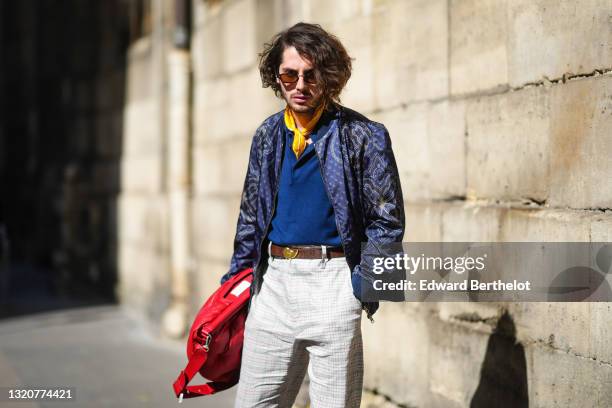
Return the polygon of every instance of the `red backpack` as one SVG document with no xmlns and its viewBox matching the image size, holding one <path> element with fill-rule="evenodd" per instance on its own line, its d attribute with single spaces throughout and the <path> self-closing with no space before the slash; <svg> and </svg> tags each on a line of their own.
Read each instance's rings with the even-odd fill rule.
<svg viewBox="0 0 612 408">
<path fill-rule="evenodd" d="M 185 398 L 189 398 L 213 394 L 231 387 L 237 383 L 239 378 L 245 321 L 247 314 L 247 304 L 250 294 L 250 288 L 253 279 L 252 268 L 240 272 L 228 280 L 210 296 L 198 313 L 191 327 L 187 345 L 188 364 L 181 372 L 173 385 L 174 391 L 180 402 Z M 199 385 L 187 386 L 197 372 L 212 382 Z"/>
</svg>

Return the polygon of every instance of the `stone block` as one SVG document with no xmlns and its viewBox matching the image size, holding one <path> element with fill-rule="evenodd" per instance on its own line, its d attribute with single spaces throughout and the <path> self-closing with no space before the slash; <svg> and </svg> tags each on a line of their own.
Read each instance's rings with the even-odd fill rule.
<svg viewBox="0 0 612 408">
<path fill-rule="evenodd" d="M 466 197 L 466 138 L 465 105 L 462 101 L 454 102 L 445 101 L 431 106 L 428 116 L 428 130 L 430 177 L 430 193 L 432 198 Z"/>
<path fill-rule="evenodd" d="M 194 79 L 197 85 L 205 80 L 218 77 L 223 73 L 225 53 L 232 49 L 224 48 L 224 33 L 223 26 L 224 20 L 218 15 L 207 19 L 205 24 L 198 28 L 193 37 L 193 47 L 192 45 Z"/>
<path fill-rule="evenodd" d="M 221 278 L 229 269 L 230 257 L 226 259 L 217 259 L 205 258 L 199 259 L 196 267 L 195 276 L 192 277 L 193 282 L 191 296 L 192 303 L 190 307 L 194 316 L 202 305 L 202 300 L 207 298 L 219 287 Z"/>
<path fill-rule="evenodd" d="M 199 147 L 205 145 L 211 140 L 231 137 L 232 128 L 229 124 L 231 115 L 231 105 L 229 80 L 221 79 L 215 81 L 204 81 L 195 87 L 194 116 L 193 120 L 194 124 L 194 144 Z"/>
<path fill-rule="evenodd" d="M 120 245 L 130 245 L 139 247 L 155 253 L 166 253 L 170 250 L 169 233 L 170 213 L 167 206 L 167 200 L 162 196 L 158 196 L 127 194 L 122 194 L 118 203 L 118 216 L 119 224 L 118 233 Z"/>
<path fill-rule="evenodd" d="M 504 211 L 499 208 L 482 206 L 475 204 L 465 203 L 448 206 L 444 209 L 442 217 L 442 236 L 441 241 L 448 242 L 495 242 L 499 241 L 500 220 L 503 215 Z"/>
<path fill-rule="evenodd" d="M 258 69 L 254 67 L 239 75 L 232 76 L 228 85 L 229 97 L 231 102 L 229 108 L 226 107 L 223 117 L 228 128 L 228 134 L 235 136 L 238 135 L 245 135 L 251 137 L 262 122 L 270 115 L 285 108 L 285 103 L 275 97 L 273 92 L 268 88 L 262 88 L 261 81 Z M 235 116 L 238 111 L 240 114 L 240 119 L 236 120 Z"/>
<path fill-rule="evenodd" d="M 221 31 L 222 35 L 221 41 L 224 52 L 222 56 L 224 72 L 230 73 L 244 69 L 255 63 L 257 54 L 259 52 L 258 47 L 255 43 L 256 35 L 256 18 L 255 2 L 251 0 L 240 0 L 229 3 L 224 9 L 222 15 Z"/>
<path fill-rule="evenodd" d="M 544 201 L 548 198 L 549 178 L 549 132 L 550 128 L 549 107 L 549 95 L 543 87 L 535 87 L 499 95 L 479 98 L 469 102 L 467 106 L 467 197 L 490 198 L 509 200 L 527 197 L 539 201 Z"/>
<path fill-rule="evenodd" d="M 360 408 L 395 408 L 398 406 L 392 402 L 387 400 L 385 396 L 378 394 L 374 394 L 365 390 L 362 394 Z"/>
<path fill-rule="evenodd" d="M 196 31 L 200 28 L 204 26 L 207 18 L 207 9 L 210 5 L 204 2 L 197 0 L 191 0 L 191 5 L 193 12 L 193 30 Z"/>
<path fill-rule="evenodd" d="M 589 336 L 590 340 L 589 356 L 607 364 L 612 366 L 612 337 L 610 334 L 610 322 L 612 318 L 612 304 L 609 302 L 599 302 L 595 303 L 590 303 L 590 320 L 589 324 L 590 328 Z M 610 282 L 610 272 L 608 272 L 608 282 Z M 573 331 L 577 334 L 578 330 Z"/>
<path fill-rule="evenodd" d="M 195 90 L 194 94 L 195 98 L 194 102 L 197 111 L 219 108 L 224 108 L 229 111 L 228 106 L 232 103 L 230 89 L 230 79 L 223 77 L 212 80 L 203 80 L 195 84 Z"/>
<path fill-rule="evenodd" d="M 147 315 L 152 310 L 160 310 L 167 301 L 170 282 L 170 266 L 168 254 L 160 254 L 138 246 L 122 243 L 119 247 L 119 282 L 118 293 L 121 304 L 137 310 Z"/>
<path fill-rule="evenodd" d="M 206 81 L 196 86 L 196 94 L 194 126 L 196 145 L 202 145 L 214 140 L 242 137 L 251 137 L 259 126 L 267 117 L 283 108 L 284 104 L 280 99 L 276 98 L 271 90 L 262 88 L 258 70 L 254 68 L 232 76 L 228 79 L 221 79 L 217 81 Z M 236 120 L 236 112 L 241 112 L 240 119 Z"/>
<path fill-rule="evenodd" d="M 375 7 L 371 17 L 373 27 L 372 32 L 374 79 L 374 90 L 377 109 L 383 109 L 415 101 L 445 97 L 448 93 L 449 74 L 448 69 L 448 14 L 446 1 L 437 0 L 433 1 L 392 1 L 379 4 Z"/>
<path fill-rule="evenodd" d="M 508 83 L 507 60 L 507 11 L 506 0 L 486 0 L 468 1 L 452 0 L 450 5 L 450 91 L 452 95 L 466 94 L 503 87 Z"/>
<path fill-rule="evenodd" d="M 576 2 L 560 2 L 553 0 L 514 0 L 508 2 L 508 73 L 510 85 L 516 87 L 526 83 L 540 81 L 545 77 L 549 79 L 557 79 L 566 74 L 581 74 L 590 73 L 597 69 L 610 69 L 612 57 L 610 22 L 610 4 L 608 0 L 588 0 Z"/>
<path fill-rule="evenodd" d="M 138 249 L 128 244 L 121 244 L 118 249 L 118 271 L 119 277 L 118 290 L 118 298 L 122 304 L 141 311 L 145 309 L 149 300 L 148 294 L 152 291 L 152 279 L 147 279 L 151 276 L 143 276 L 137 272 L 143 265 L 143 263 L 152 260 L 148 255 L 140 256 Z M 152 269 L 146 269 L 145 275 L 152 273 Z"/>
<path fill-rule="evenodd" d="M 612 317 L 612 306 L 608 303 L 603 302 L 565 303 L 545 303 L 525 302 L 523 303 L 511 303 L 508 307 L 511 313 L 515 318 L 517 326 L 517 337 L 523 344 L 543 344 L 555 349 L 608 363 L 612 362 L 612 339 L 609 332 L 609 322 Z"/>
<path fill-rule="evenodd" d="M 444 322 L 457 325 L 461 325 L 469 329 L 483 333 L 490 334 L 495 325 L 495 323 L 502 313 L 503 303 L 485 302 L 437 302 L 438 313 L 438 317 Z"/>
<path fill-rule="evenodd" d="M 338 0 L 331 2 L 323 0 L 310 0 L 306 2 L 307 4 L 308 16 L 311 21 L 315 21 L 323 25 L 329 26 L 347 20 L 353 20 L 357 19 L 361 16 L 367 15 L 371 12 L 370 0 L 361 1 L 349 0 Z"/>
<path fill-rule="evenodd" d="M 149 39 L 143 38 L 134 44 L 131 48 L 128 54 L 127 65 L 127 72 L 126 95 L 125 99 L 126 103 L 149 99 L 155 95 L 154 70 L 153 55 Z M 104 89 L 105 84 L 101 83 L 97 89 Z"/>
<path fill-rule="evenodd" d="M 550 137 L 550 195 L 549 204 L 553 206 L 576 208 L 612 208 L 612 74 L 596 78 L 572 81 L 562 85 L 554 86 L 551 91 L 550 102 L 551 106 Z"/>
<path fill-rule="evenodd" d="M 193 238 L 193 242 L 198 242 L 194 249 L 195 253 L 198 259 L 212 259 L 218 261 L 227 261 L 227 268 L 233 251 L 233 242 L 236 231 L 236 225 L 239 214 L 240 195 L 234 196 L 208 196 L 198 197 L 193 204 L 193 226 L 192 230 Z"/>
<path fill-rule="evenodd" d="M 168 80 L 168 84 L 165 90 L 164 97 L 167 105 L 167 110 L 175 110 L 177 106 L 182 107 L 188 105 L 192 84 L 190 80 L 191 60 L 190 54 L 183 50 L 173 49 L 167 53 L 165 57 L 166 65 L 166 73 Z"/>
<path fill-rule="evenodd" d="M 407 202 L 417 202 L 424 199 L 451 198 L 465 196 L 465 137 L 464 106 L 462 102 L 445 102 L 433 105 L 424 103 L 412 104 L 403 109 L 396 109 L 375 114 L 371 118 L 384 124 L 390 133 L 401 179 L 404 197 Z"/>
<path fill-rule="evenodd" d="M 224 184 L 223 181 L 223 175 L 221 170 L 221 166 L 219 162 L 220 156 L 218 156 L 222 150 L 222 146 L 218 145 L 211 145 L 204 148 L 199 148 L 193 149 L 192 155 L 194 174 L 193 183 L 194 181 L 194 191 L 195 195 L 211 194 L 222 189 Z M 248 160 L 248 150 L 244 154 L 244 161 Z"/>
<path fill-rule="evenodd" d="M 591 354 L 589 349 L 591 318 L 591 303 L 533 302 L 508 303 L 508 308 L 511 314 L 515 319 L 517 326 L 517 339 L 525 344 L 532 343 L 538 343 L 545 344 L 551 347 L 580 354 L 586 356 Z"/>
<path fill-rule="evenodd" d="M 502 212 L 500 223 L 499 241 L 504 242 L 589 242 L 591 221 L 589 215 L 581 211 L 561 210 L 545 210 L 513 209 Z"/>
<path fill-rule="evenodd" d="M 160 193 L 162 189 L 162 163 L 159 157 L 149 156 L 135 156 L 122 159 L 120 163 L 121 167 L 120 172 L 120 181 L 121 189 L 123 192 L 153 194 Z"/>
<path fill-rule="evenodd" d="M 588 408 L 604 407 L 612 405 L 612 397 L 609 391 L 612 384 L 612 365 L 588 358 L 579 357 L 570 353 L 534 346 L 530 346 L 527 353 L 529 370 L 528 376 L 529 384 L 529 400 L 530 406 L 553 408 L 571 407 L 576 406 Z"/>
<path fill-rule="evenodd" d="M 604 213 L 596 214 L 591 218 L 590 232 L 591 242 L 612 242 L 612 212 L 607 211 Z"/>
<path fill-rule="evenodd" d="M 220 194 L 218 193 L 240 195 L 242 191 L 248 163 L 250 150 L 251 140 L 245 139 L 233 139 L 227 143 L 211 143 L 202 149 L 194 150 L 194 156 L 195 190 L 196 194 Z"/>
<path fill-rule="evenodd" d="M 370 17 L 365 16 L 344 21 L 335 25 L 333 31 L 338 37 L 345 47 L 349 55 L 353 58 L 352 65 L 352 74 L 342 95 L 342 101 L 348 106 L 361 112 L 369 112 L 375 109 L 374 84 L 374 72 L 373 68 L 374 52 L 371 39 L 372 35 L 372 21 Z"/>
<path fill-rule="evenodd" d="M 284 0 L 278 2 L 280 10 L 280 20 L 279 24 L 284 28 L 287 28 L 301 21 L 314 21 L 309 15 L 310 11 L 308 1 L 300 0 Z M 328 3 L 328 8 L 332 4 Z M 317 19 L 317 23 L 320 23 Z"/>
<path fill-rule="evenodd" d="M 442 223 L 443 215 L 446 205 L 438 203 L 407 203 L 405 207 L 406 226 L 403 241 L 406 242 L 438 242 L 442 241 L 442 235 L 443 225 Z"/>
<path fill-rule="evenodd" d="M 229 125 L 229 109 L 225 107 L 207 109 L 203 109 L 197 106 L 194 121 L 194 138 L 196 147 L 200 148 L 210 143 L 219 143 L 218 139 L 229 139 L 236 135 L 231 133 L 234 131 L 234 125 Z"/>
<path fill-rule="evenodd" d="M 488 335 L 456 325 L 451 325 L 438 319 L 430 319 L 428 327 L 429 347 L 429 384 L 428 388 L 432 398 L 444 403 L 433 406 L 465 407 L 470 405 L 470 401 L 479 384 L 479 373 L 487 354 Z"/>
<path fill-rule="evenodd" d="M 255 0 L 256 14 L 255 25 L 256 23 L 256 34 L 255 43 L 258 50 L 263 48 L 263 44 L 270 42 L 273 36 L 283 29 L 285 25 L 289 26 L 291 24 L 286 21 L 283 21 L 283 13 L 286 9 L 291 6 L 286 4 L 287 2 L 282 3 L 275 0 Z M 302 17 L 298 21 L 304 20 Z"/>
<path fill-rule="evenodd" d="M 362 326 L 364 341 L 364 362 L 366 369 L 364 381 L 365 389 L 376 389 L 379 393 L 392 397 L 394 401 L 411 406 L 424 406 L 427 394 L 431 340 L 428 332 L 426 314 L 422 310 L 422 304 L 397 303 L 385 302 L 375 316 L 375 325 L 371 324 L 367 319 L 363 319 Z"/>
<path fill-rule="evenodd" d="M 417 202 L 429 198 L 430 174 L 429 149 L 427 129 L 428 107 L 426 103 L 410 105 L 404 109 L 396 109 L 373 115 L 372 119 L 382 123 L 387 127 L 390 135 L 402 186 L 404 201 L 409 202 Z"/>
<path fill-rule="evenodd" d="M 159 102 L 154 99 L 149 99 L 127 105 L 124 111 L 122 152 L 124 157 L 129 156 L 158 156 L 162 154 L 161 123 L 162 125 Z"/>
</svg>

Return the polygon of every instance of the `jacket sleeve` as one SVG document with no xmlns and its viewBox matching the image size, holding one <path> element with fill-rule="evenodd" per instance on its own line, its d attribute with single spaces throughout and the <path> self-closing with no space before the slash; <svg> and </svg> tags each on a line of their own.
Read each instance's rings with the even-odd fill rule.
<svg viewBox="0 0 612 408">
<path fill-rule="evenodd" d="M 234 248 L 229 270 L 221 279 L 221 285 L 234 275 L 243 270 L 250 267 L 254 267 L 255 259 L 257 251 L 256 250 L 257 217 L 256 217 L 261 157 L 260 159 L 259 148 L 261 136 L 261 129 L 258 129 L 254 137 L 251 145 L 247 170 L 242 193 L 239 214 L 233 248 Z"/>
<path fill-rule="evenodd" d="M 404 234 L 405 224 L 404 204 L 399 175 L 388 132 L 382 124 L 373 124 L 372 136 L 366 143 L 362 160 L 362 202 L 362 206 L 364 213 L 365 242 L 362 248 L 361 263 L 354 268 L 352 278 L 354 294 L 359 299 L 365 302 L 373 302 L 373 281 L 380 278 L 373 270 L 373 258 L 379 256 L 393 256 L 399 246 L 390 247 L 384 244 L 401 243 Z M 402 278 L 396 275 L 393 279 Z"/>
</svg>

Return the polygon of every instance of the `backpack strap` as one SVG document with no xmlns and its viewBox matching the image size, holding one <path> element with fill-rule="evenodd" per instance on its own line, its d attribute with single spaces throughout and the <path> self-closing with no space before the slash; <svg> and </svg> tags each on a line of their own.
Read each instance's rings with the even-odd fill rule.
<svg viewBox="0 0 612 408">
<path fill-rule="evenodd" d="M 228 382 L 210 382 L 205 384 L 195 385 L 187 385 L 199 371 L 200 367 L 205 363 L 208 357 L 208 353 L 203 347 L 199 347 L 193 354 L 186 367 L 180 373 L 173 385 L 174 391 L 180 402 L 183 398 L 191 398 L 204 395 L 210 395 L 229 388 L 235 385 L 238 381 Z"/>
</svg>

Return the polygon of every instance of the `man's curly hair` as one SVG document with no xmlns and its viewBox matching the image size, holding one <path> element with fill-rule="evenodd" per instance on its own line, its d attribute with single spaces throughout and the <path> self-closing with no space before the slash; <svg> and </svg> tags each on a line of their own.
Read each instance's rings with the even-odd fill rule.
<svg viewBox="0 0 612 408">
<path fill-rule="evenodd" d="M 313 65 L 315 78 L 322 91 L 324 102 L 340 102 L 339 95 L 350 77 L 352 68 L 351 59 L 346 50 L 338 38 L 322 29 L 320 25 L 300 22 L 274 36 L 270 42 L 265 44 L 263 52 L 259 54 L 260 58 L 259 68 L 263 87 L 271 87 L 278 98 L 282 95 L 280 86 L 276 80 L 282 60 L 283 51 L 288 47 L 294 46 L 299 54 Z"/>
</svg>

